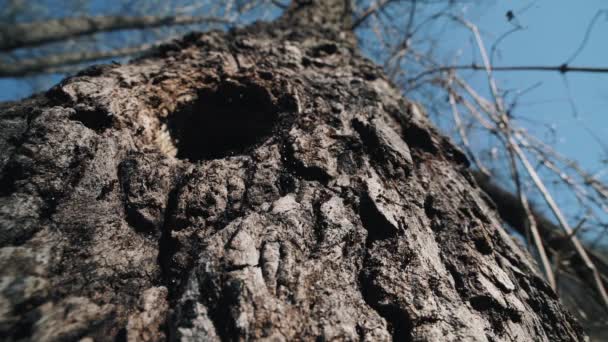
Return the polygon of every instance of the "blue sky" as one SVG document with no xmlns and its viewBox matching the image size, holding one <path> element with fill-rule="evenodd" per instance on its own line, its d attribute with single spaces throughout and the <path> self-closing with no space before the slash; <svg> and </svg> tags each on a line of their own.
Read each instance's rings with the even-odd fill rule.
<svg viewBox="0 0 608 342">
<path fill-rule="evenodd" d="M 577 158 L 584 165 L 593 169 L 602 167 L 597 161 L 608 157 L 603 149 L 586 130 L 584 125 L 600 138 L 608 137 L 608 74 L 568 73 L 565 78 L 560 73 L 534 72 L 511 72 L 497 74 L 503 88 L 525 89 L 539 82 L 543 82 L 540 86 L 522 98 L 519 113 L 531 119 L 552 125 L 560 132 L 561 139 L 557 143 L 556 147 L 566 155 Z M 476 20 L 488 38 L 497 36 L 513 27 L 505 18 L 505 13 L 509 10 L 516 10 L 532 6 L 517 15 L 520 24 L 526 28 L 504 39 L 501 45 L 501 57 L 494 64 L 499 65 L 559 65 L 565 62 L 581 44 L 589 23 L 599 10 L 604 9 L 608 10 L 608 2 L 600 0 L 570 1 L 563 0 L 541 0 L 533 2 L 525 1 L 498 1 L 490 8 L 479 15 Z M 608 30 L 608 12 L 597 20 L 585 48 L 570 65 L 608 67 L 608 46 L 605 41 Z M 576 114 L 571 107 L 569 97 L 576 106 Z"/>
</svg>

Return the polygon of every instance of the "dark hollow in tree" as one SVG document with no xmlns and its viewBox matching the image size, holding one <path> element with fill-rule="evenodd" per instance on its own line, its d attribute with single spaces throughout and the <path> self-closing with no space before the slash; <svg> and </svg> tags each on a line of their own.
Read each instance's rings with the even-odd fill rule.
<svg viewBox="0 0 608 342">
<path fill-rule="evenodd" d="M 469 172 L 465 156 L 443 136 L 391 85 L 380 68 L 358 54 L 351 28 L 348 2 L 336 1 L 294 1 L 281 19 L 227 32 L 194 33 L 128 65 L 92 67 L 64 81 L 46 93 L 0 106 L 0 183 L 3 187 L 0 199 L 0 299 L 0 334 L 7 340 L 63 341 L 68 340 L 238 340 L 575 341 L 585 339 L 580 327 L 566 311 L 525 254 L 503 230 L 494 210 L 484 199 Z"/>
<path fill-rule="evenodd" d="M 239 154 L 254 147 L 264 138 L 268 136 L 279 119 L 276 106 L 272 104 L 271 95 L 263 88 L 255 85 L 241 86 L 227 82 L 214 89 L 204 89 L 197 94 L 197 100 L 176 112 L 168 121 L 168 125 L 171 136 L 177 149 L 177 158 L 194 161 L 217 158 L 229 155 Z"/>
</svg>

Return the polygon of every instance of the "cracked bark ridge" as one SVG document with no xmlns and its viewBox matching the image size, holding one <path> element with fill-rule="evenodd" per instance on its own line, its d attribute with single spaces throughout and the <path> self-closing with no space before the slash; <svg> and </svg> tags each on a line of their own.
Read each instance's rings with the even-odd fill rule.
<svg viewBox="0 0 608 342">
<path fill-rule="evenodd" d="M 0 189 L 0 334 L 8 340 L 58 341 L 83 339 L 144 341 L 177 340 L 301 340 L 432 341 L 573 341 L 585 339 L 582 331 L 540 276 L 526 254 L 509 238 L 467 171 L 465 158 L 446 138 L 442 137 L 386 79 L 378 67 L 355 53 L 349 38 L 308 27 L 293 28 L 279 21 L 273 24 L 259 24 L 226 33 L 193 34 L 162 47 L 159 52 L 127 65 L 92 67 L 64 81 L 47 93 L 0 107 Z"/>
</svg>

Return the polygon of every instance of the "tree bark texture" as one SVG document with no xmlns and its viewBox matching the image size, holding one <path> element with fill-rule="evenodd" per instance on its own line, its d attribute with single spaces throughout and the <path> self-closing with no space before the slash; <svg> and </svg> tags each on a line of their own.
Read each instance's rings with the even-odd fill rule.
<svg viewBox="0 0 608 342">
<path fill-rule="evenodd" d="M 62 341 L 67 340 L 191 341 L 212 340 L 517 341 L 583 341 L 583 333 L 536 270 L 526 254 L 505 233 L 492 206 L 469 173 L 465 156 L 427 122 L 416 106 L 401 97 L 376 65 L 356 53 L 351 37 L 318 25 L 293 27 L 287 19 L 224 33 L 192 34 L 130 64 L 89 68 L 41 95 L 0 107 L 0 170 L 0 334 L 8 340 Z"/>
</svg>

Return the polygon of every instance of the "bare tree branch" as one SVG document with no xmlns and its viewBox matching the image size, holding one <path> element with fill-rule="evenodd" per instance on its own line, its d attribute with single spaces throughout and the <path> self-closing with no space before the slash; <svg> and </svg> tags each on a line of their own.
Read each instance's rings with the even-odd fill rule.
<svg viewBox="0 0 608 342">
<path fill-rule="evenodd" d="M 351 27 L 351 29 L 355 29 L 360 25 L 369 17 L 377 12 L 387 5 L 394 1 L 395 0 L 385 0 L 378 2 L 374 2 L 374 4 L 367 8 L 359 17 L 355 19 Z"/>
<path fill-rule="evenodd" d="M 67 66 L 99 60 L 108 58 L 129 56 L 147 51 L 153 48 L 156 44 L 145 44 L 139 46 L 123 48 L 107 51 L 81 51 L 70 53 L 46 56 L 37 58 L 26 59 L 16 63 L 8 63 L 0 62 L 0 77 L 23 77 L 36 74 L 60 72 L 63 68 Z"/>
<path fill-rule="evenodd" d="M 546 278 L 552 288 L 556 291 L 557 287 L 556 279 L 544 246 L 542 238 L 541 238 L 536 220 L 533 214 L 527 197 L 521 183 L 521 178 L 517 168 L 516 155 L 516 150 L 507 141 L 507 149 L 509 156 L 511 172 L 512 172 L 512 177 L 516 184 L 517 193 L 522 207 L 524 210 L 526 217 L 527 228 L 532 236 L 532 240 L 537 250 L 542 265 L 545 272 Z"/>
<path fill-rule="evenodd" d="M 564 64 L 556 66 L 530 65 L 531 66 L 491 66 L 492 71 L 530 71 L 555 72 L 566 73 L 571 72 L 594 73 L 608 73 L 608 67 L 597 67 L 575 66 L 571 66 Z M 475 63 L 468 65 L 457 65 L 443 66 L 427 70 L 420 73 L 411 79 L 410 82 L 414 82 L 425 76 L 436 73 L 454 70 L 467 70 L 486 71 L 485 67 Z"/>
<path fill-rule="evenodd" d="M 101 16 L 65 18 L 40 22 L 9 24 L 0 24 L 0 51 L 5 51 L 20 48 L 40 45 L 95 33 L 128 29 L 140 29 L 164 26 L 185 25 L 201 23 L 230 23 L 231 21 L 224 18 L 201 16 L 142 16 L 138 17 L 118 16 Z"/>
</svg>

